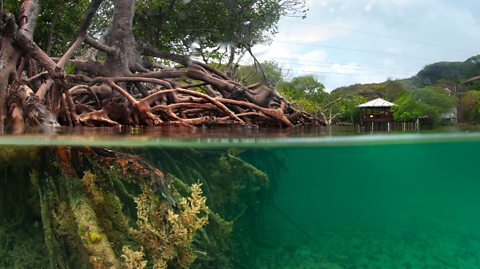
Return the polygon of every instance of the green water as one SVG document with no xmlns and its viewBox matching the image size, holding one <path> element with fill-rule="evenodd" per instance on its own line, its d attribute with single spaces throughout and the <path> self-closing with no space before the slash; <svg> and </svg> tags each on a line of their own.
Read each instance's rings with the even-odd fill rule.
<svg viewBox="0 0 480 269">
<path fill-rule="evenodd" d="M 222 255 L 233 261 L 226 267 L 212 256 L 208 268 L 299 268 L 303 269 L 438 268 L 480 268 L 480 168 L 478 155 L 480 151 L 480 134 L 476 133 L 334 136 L 267 135 L 255 133 L 242 136 L 186 136 L 181 138 L 134 135 L 129 137 L 108 135 L 87 138 L 80 136 L 29 136 L 0 138 L 2 147 L 13 145 L 53 147 L 57 145 L 107 147 L 136 153 L 146 158 L 164 171 L 177 177 L 203 181 L 207 184 L 229 187 L 228 183 L 235 177 L 236 187 L 243 188 L 239 196 L 231 199 L 236 202 L 226 206 L 210 197 L 206 189 L 207 200 L 210 207 L 223 213 L 222 217 L 233 223 L 232 238 Z M 15 242 L 5 231 L 14 231 L 15 227 L 0 231 L 0 254 L 0 268 L 11 268 L 13 253 L 34 257 L 39 262 L 28 268 L 48 268 L 38 257 L 46 254 L 41 249 L 41 220 L 37 217 L 22 217 L 26 225 L 19 225 L 21 242 Z M 216 153 L 243 160 L 268 175 L 269 184 L 267 188 L 258 192 L 258 186 L 241 186 L 242 180 L 256 181 L 230 167 L 218 166 L 218 170 L 207 160 Z M 188 175 L 172 168 L 165 163 L 167 154 L 170 159 L 177 159 L 184 167 L 195 166 L 199 173 Z M 15 188 L 8 184 L 10 168 L 2 166 L 0 183 L 3 191 L 15 192 Z M 27 194 L 19 194 L 18 201 L 30 199 Z M 192 165 L 192 157 L 206 162 Z M 260 194 L 249 195 L 250 189 Z M 199 259 L 208 260 L 208 253 Z M 209 182 L 210 177 L 216 180 Z"/>
<path fill-rule="evenodd" d="M 265 242 L 258 248 L 266 264 L 261 268 L 463 268 L 480 268 L 480 182 L 478 158 L 480 142 L 476 141 L 458 142 L 388 144 L 376 145 L 273 149 L 269 154 L 282 155 L 285 160 L 285 168 L 280 175 L 276 194 L 267 214 L 265 234 L 271 244 Z"/>
</svg>

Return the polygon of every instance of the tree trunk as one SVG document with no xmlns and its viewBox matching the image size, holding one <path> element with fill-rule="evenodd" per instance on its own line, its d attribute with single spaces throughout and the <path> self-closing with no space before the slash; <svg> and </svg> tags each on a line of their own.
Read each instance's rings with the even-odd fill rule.
<svg viewBox="0 0 480 269">
<path fill-rule="evenodd" d="M 24 52 L 24 51 L 19 48 L 14 46 L 15 36 L 17 32 L 26 36 L 31 39 L 32 38 L 36 22 L 38 11 L 38 2 L 34 0 L 27 0 L 22 3 L 20 16 L 22 19 L 17 27 L 14 21 L 14 17 L 9 13 L 2 14 L 2 20 L 5 24 L 5 25 L 1 34 L 0 55 L 0 133 L 4 133 L 4 128 L 7 116 L 7 98 L 9 85 L 14 81 L 18 79 L 17 66 Z"/>
<path fill-rule="evenodd" d="M 106 72 L 109 76 L 126 76 L 131 74 L 130 69 L 134 68 L 138 55 L 135 50 L 135 41 L 133 37 L 132 28 L 134 13 L 134 6 L 135 0 L 118 0 L 115 6 L 114 13 L 109 41 L 107 45 L 117 51 L 115 55 L 108 54 L 105 62 Z"/>
</svg>

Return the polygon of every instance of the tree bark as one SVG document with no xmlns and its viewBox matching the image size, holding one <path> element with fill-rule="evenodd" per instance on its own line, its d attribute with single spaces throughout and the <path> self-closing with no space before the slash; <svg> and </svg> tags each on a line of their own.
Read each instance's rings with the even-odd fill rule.
<svg viewBox="0 0 480 269">
<path fill-rule="evenodd" d="M 9 13 L 2 13 L 2 20 L 5 25 L 4 29 L 2 29 L 0 51 L 0 133 L 4 133 L 4 127 L 7 116 L 7 92 L 9 84 L 18 78 L 16 67 L 19 60 L 23 53 L 21 49 L 17 48 L 13 45 L 17 31 L 31 39 L 34 31 L 38 9 L 38 2 L 34 0 L 28 0 L 23 2 L 21 9 L 20 16 L 27 19 L 22 19 L 19 29 L 16 26 L 13 15 Z"/>
<path fill-rule="evenodd" d="M 134 14 L 134 0 L 118 0 L 115 6 L 112 24 L 112 32 L 111 30 L 109 41 L 107 45 L 117 51 L 115 55 L 108 54 L 105 63 L 105 67 L 109 76 L 123 76 L 131 74 L 130 70 L 133 69 L 137 61 L 138 56 L 135 50 L 136 46 L 132 31 Z"/>
</svg>

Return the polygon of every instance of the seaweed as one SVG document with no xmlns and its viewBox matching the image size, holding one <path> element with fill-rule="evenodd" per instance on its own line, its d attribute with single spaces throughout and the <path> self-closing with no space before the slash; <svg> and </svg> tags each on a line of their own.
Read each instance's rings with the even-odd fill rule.
<svg viewBox="0 0 480 269">
<path fill-rule="evenodd" d="M 201 184 L 192 184 L 192 188 L 191 196 L 186 198 L 181 198 L 179 209 L 175 213 L 173 209 L 168 207 L 166 203 L 155 199 L 155 195 L 151 188 L 145 186 L 142 193 L 135 198 L 137 209 L 137 224 L 138 228 L 132 228 L 130 232 L 134 237 L 136 242 L 147 250 L 153 260 L 154 268 L 165 268 L 169 265 L 175 268 L 189 268 L 190 264 L 197 258 L 191 246 L 195 232 L 201 228 L 207 223 L 208 217 L 206 213 L 207 209 L 205 202 L 206 198 L 202 196 L 202 192 L 200 188 Z"/>
</svg>

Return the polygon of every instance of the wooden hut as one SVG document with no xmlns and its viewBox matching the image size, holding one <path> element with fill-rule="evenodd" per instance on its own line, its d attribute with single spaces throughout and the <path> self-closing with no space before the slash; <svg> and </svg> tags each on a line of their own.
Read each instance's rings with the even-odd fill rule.
<svg viewBox="0 0 480 269">
<path fill-rule="evenodd" d="M 381 98 L 377 98 L 368 102 L 358 105 L 358 107 L 360 110 L 360 126 L 368 127 L 370 129 L 383 129 L 389 131 L 391 130 L 391 125 L 394 121 L 393 113 L 391 110 L 391 108 L 396 105 Z"/>
<path fill-rule="evenodd" d="M 378 98 L 359 105 L 360 113 L 360 120 L 361 124 L 371 122 L 389 122 L 393 121 L 393 113 L 391 109 L 395 104 L 387 101 L 381 98 Z"/>
</svg>

